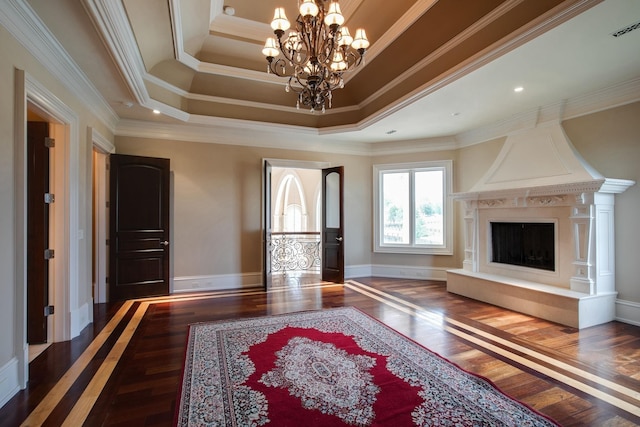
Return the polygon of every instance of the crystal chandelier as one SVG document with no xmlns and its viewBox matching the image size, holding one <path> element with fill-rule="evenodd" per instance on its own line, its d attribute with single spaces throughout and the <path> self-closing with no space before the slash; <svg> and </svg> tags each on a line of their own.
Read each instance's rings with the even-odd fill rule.
<svg viewBox="0 0 640 427">
<path fill-rule="evenodd" d="M 331 108 L 332 90 L 344 87 L 343 73 L 355 68 L 363 62 L 365 51 L 370 46 L 364 29 L 358 29 L 353 38 L 346 26 L 342 26 L 344 19 L 338 1 L 320 0 L 298 0 L 300 12 L 295 22 L 295 26 L 286 37 L 284 32 L 292 26 L 285 16 L 284 8 L 276 8 L 271 26 L 277 38 L 268 38 L 262 51 L 268 62 L 267 72 L 289 78 L 284 90 L 297 92 L 297 109 L 301 105 L 306 106 L 311 112 L 320 111 L 325 112 L 325 108 Z M 275 59 L 281 52 L 283 57 Z M 326 10 L 325 3 L 330 3 Z"/>
</svg>

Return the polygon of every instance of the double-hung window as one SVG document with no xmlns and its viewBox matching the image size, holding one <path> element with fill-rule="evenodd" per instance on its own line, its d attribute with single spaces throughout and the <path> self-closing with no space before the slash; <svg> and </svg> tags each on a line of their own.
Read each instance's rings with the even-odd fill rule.
<svg viewBox="0 0 640 427">
<path fill-rule="evenodd" d="M 428 162 L 374 165 L 374 222 L 375 252 L 437 254 L 452 254 L 452 208 L 449 194 L 451 189 L 452 161 L 432 161 Z"/>
</svg>

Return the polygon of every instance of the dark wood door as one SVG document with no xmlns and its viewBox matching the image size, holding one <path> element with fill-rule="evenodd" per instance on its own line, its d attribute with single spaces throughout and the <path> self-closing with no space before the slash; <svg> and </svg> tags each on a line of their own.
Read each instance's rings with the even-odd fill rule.
<svg viewBox="0 0 640 427">
<path fill-rule="evenodd" d="M 110 214 L 109 265 L 109 301 L 115 301 L 148 296 L 167 295 L 169 291 L 169 205 L 170 165 L 168 159 L 113 154 L 110 158 Z"/>
<path fill-rule="evenodd" d="M 263 209 L 264 218 L 263 233 L 263 283 L 266 290 L 272 286 L 272 270 L 271 255 L 272 245 L 271 241 L 272 235 L 271 189 L 272 165 L 265 159 L 264 164 L 263 189 L 264 204 Z"/>
<path fill-rule="evenodd" d="M 344 168 L 340 166 L 322 170 L 322 205 L 323 209 L 322 222 L 322 280 L 338 283 L 344 282 L 344 241 L 343 237 L 344 227 L 343 203 L 344 173 Z"/>
<path fill-rule="evenodd" d="M 49 247 L 49 206 L 45 199 L 45 194 L 49 192 L 49 145 L 48 141 L 49 131 L 49 124 L 45 122 L 28 122 L 27 129 L 27 180 L 28 186 L 27 209 L 27 341 L 30 345 L 47 342 L 47 317 L 45 311 L 48 305 L 49 281 L 49 256 L 44 253 Z"/>
</svg>

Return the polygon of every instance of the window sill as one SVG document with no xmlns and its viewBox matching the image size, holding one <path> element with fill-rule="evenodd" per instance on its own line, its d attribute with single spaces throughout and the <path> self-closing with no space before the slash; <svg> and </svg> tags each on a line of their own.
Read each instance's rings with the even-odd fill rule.
<svg viewBox="0 0 640 427">
<path fill-rule="evenodd" d="M 399 247 L 377 247 L 374 249 L 374 253 L 406 254 L 431 255 L 453 255 L 453 251 L 448 248 L 443 247 L 441 248 L 427 248 L 405 247 L 407 248 Z"/>
</svg>

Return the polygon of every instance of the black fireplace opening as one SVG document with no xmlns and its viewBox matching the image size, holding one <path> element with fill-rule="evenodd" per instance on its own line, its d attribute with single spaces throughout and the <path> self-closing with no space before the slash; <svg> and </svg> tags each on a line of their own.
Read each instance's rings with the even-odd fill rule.
<svg viewBox="0 0 640 427">
<path fill-rule="evenodd" d="M 533 268 L 551 271 L 555 271 L 555 223 L 505 222 L 491 222 L 491 234 L 492 262 Z"/>
</svg>

